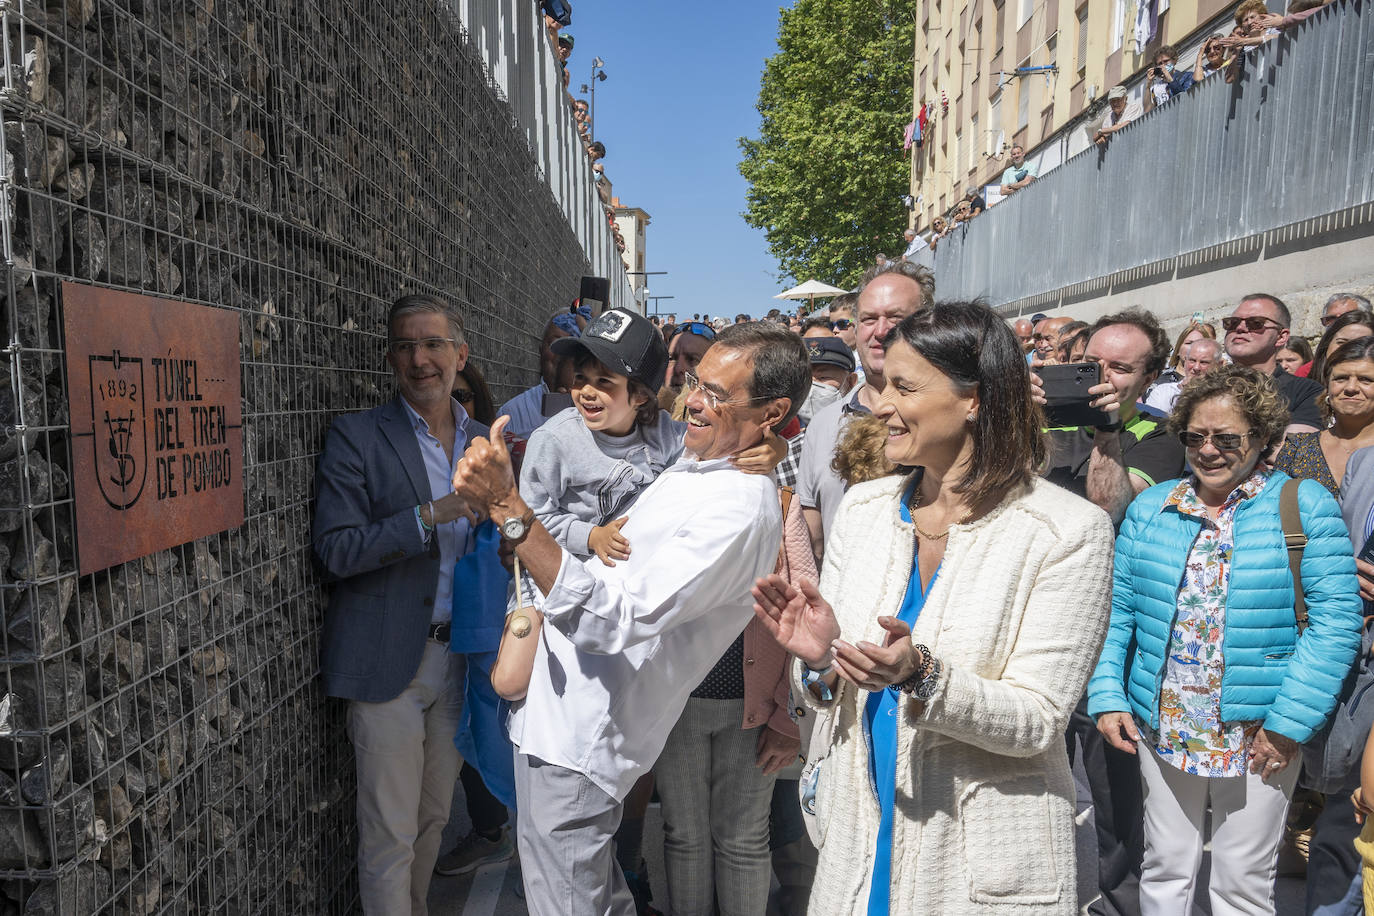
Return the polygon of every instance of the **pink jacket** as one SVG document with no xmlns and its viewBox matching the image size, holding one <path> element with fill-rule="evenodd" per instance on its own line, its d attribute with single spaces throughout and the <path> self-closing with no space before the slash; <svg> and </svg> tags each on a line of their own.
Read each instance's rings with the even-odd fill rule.
<svg viewBox="0 0 1374 916">
<path fill-rule="evenodd" d="M 789 714 L 790 694 L 788 671 L 788 654 L 772 637 L 760 620 L 756 618 L 749 623 L 744 632 L 744 676 L 745 690 L 742 728 L 752 728 L 765 723 L 778 733 L 795 738 L 799 736 L 798 727 Z M 801 512 L 800 502 L 794 498 L 790 487 L 779 491 L 784 508 L 783 540 L 776 572 L 792 584 L 805 577 L 814 583 L 818 581 L 818 573 L 807 527 Z"/>
</svg>

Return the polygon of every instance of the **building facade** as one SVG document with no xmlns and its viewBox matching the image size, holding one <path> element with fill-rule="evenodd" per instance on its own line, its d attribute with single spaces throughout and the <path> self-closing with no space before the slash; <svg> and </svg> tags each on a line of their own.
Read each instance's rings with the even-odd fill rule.
<svg viewBox="0 0 1374 916">
<path fill-rule="evenodd" d="M 936 216 L 950 213 L 971 185 L 986 190 L 987 203 L 995 204 L 1012 145 L 1019 142 L 1043 174 L 1091 144 L 1090 129 L 1104 116 L 1107 89 L 1126 83 L 1131 99 L 1149 109 L 1144 76 L 1161 44 L 1180 46 L 1179 67 L 1192 67 L 1200 40 L 1216 31 L 1230 32 L 1228 18 L 1238 0 L 1010 0 L 914 0 L 916 28 L 913 71 L 914 129 L 910 149 L 912 226 L 925 230 Z"/>
<path fill-rule="evenodd" d="M 646 265 L 646 232 L 652 217 L 641 208 L 622 205 L 618 197 L 612 200 L 616 225 L 625 241 L 625 249 L 621 254 L 635 298 L 639 299 L 647 286 Z"/>
</svg>

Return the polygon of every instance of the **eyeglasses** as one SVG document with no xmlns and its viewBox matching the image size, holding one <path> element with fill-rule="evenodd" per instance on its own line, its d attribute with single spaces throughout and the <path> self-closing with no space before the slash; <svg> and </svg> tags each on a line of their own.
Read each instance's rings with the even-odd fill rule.
<svg viewBox="0 0 1374 916">
<path fill-rule="evenodd" d="M 1282 325 L 1269 319 L 1257 316 L 1242 318 L 1233 316 L 1224 318 L 1220 322 L 1227 333 L 1233 332 L 1242 325 L 1251 333 L 1259 333 L 1271 326 L 1278 329 L 1283 329 Z"/>
<path fill-rule="evenodd" d="M 452 396 L 461 404 L 467 405 L 474 400 L 475 394 L 471 389 L 456 389 L 452 392 Z"/>
<path fill-rule="evenodd" d="M 393 355 L 412 357 L 419 348 L 430 354 L 438 354 L 445 351 L 448 345 L 456 344 L 456 339 L 449 337 L 431 337 L 417 340 L 413 339 L 402 339 L 394 340 L 389 343 L 389 350 Z"/>
<path fill-rule="evenodd" d="M 851 328 L 855 323 L 849 319 L 841 319 L 830 322 L 830 326 L 832 330 L 846 330 Z"/>
<path fill-rule="evenodd" d="M 688 372 L 684 374 L 684 393 L 689 394 L 700 389 L 708 407 L 712 410 L 718 410 L 720 406 L 743 407 L 751 406 L 757 402 L 772 400 L 772 397 L 757 397 L 745 399 L 743 402 L 722 398 L 704 386 L 696 373 Z"/>
<path fill-rule="evenodd" d="M 1178 434 L 1179 441 L 1188 449 L 1201 449 L 1209 440 L 1218 451 L 1237 451 L 1243 448 L 1245 440 L 1256 432 L 1252 430 L 1244 434 L 1226 433 L 1205 434 L 1191 431 L 1183 431 Z"/>
<path fill-rule="evenodd" d="M 684 332 L 704 337 L 709 340 L 714 340 L 716 337 L 716 331 L 708 324 L 697 321 L 690 321 L 676 326 L 672 335 L 673 338 Z"/>
</svg>

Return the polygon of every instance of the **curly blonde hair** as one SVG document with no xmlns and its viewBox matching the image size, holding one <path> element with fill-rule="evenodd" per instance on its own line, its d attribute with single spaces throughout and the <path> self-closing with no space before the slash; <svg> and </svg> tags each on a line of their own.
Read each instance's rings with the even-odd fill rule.
<svg viewBox="0 0 1374 916">
<path fill-rule="evenodd" d="M 1267 4 L 1262 0 L 1245 0 L 1236 10 L 1234 16 L 1235 23 L 1239 27 L 1243 26 L 1244 19 L 1251 13 L 1256 12 L 1263 16 L 1268 13 Z"/>
<path fill-rule="evenodd" d="M 1271 447 L 1281 439 L 1290 419 L 1290 410 L 1271 377 L 1254 369 L 1237 365 L 1218 366 L 1183 386 L 1168 422 L 1168 429 L 1175 434 L 1186 431 L 1193 412 L 1202 404 L 1218 398 L 1227 398 L 1240 410 L 1253 434 Z"/>
<path fill-rule="evenodd" d="M 887 459 L 884 449 L 887 433 L 886 423 L 870 415 L 852 417 L 837 445 L 831 467 L 849 486 L 897 473 L 899 469 Z"/>
</svg>

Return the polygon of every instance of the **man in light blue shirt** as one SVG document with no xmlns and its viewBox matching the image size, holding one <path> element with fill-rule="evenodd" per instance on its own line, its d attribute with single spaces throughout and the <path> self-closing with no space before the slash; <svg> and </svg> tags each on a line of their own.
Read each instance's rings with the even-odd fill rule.
<svg viewBox="0 0 1374 916">
<path fill-rule="evenodd" d="M 321 636 L 321 673 L 326 694 L 348 700 L 347 728 L 355 750 L 360 893 L 365 914 L 424 914 L 429 883 L 449 810 L 460 761 L 454 742 L 461 710 L 465 657 L 448 651 L 455 560 L 471 549 L 471 514 L 449 486 L 452 473 L 470 438 L 489 435 L 486 427 L 469 418 L 451 395 L 453 380 L 469 354 L 460 317 L 442 299 L 412 294 L 394 302 L 388 320 L 388 358 L 399 392 L 393 400 L 372 410 L 339 416 L 331 427 L 317 469 L 313 548 L 332 587 Z"/>
<path fill-rule="evenodd" d="M 1011 164 L 1004 172 L 1001 179 L 1001 194 L 1006 196 L 1027 186 L 1038 177 L 1038 166 L 1025 160 L 1024 147 L 1019 143 L 1013 145 L 1011 149 Z"/>
</svg>

